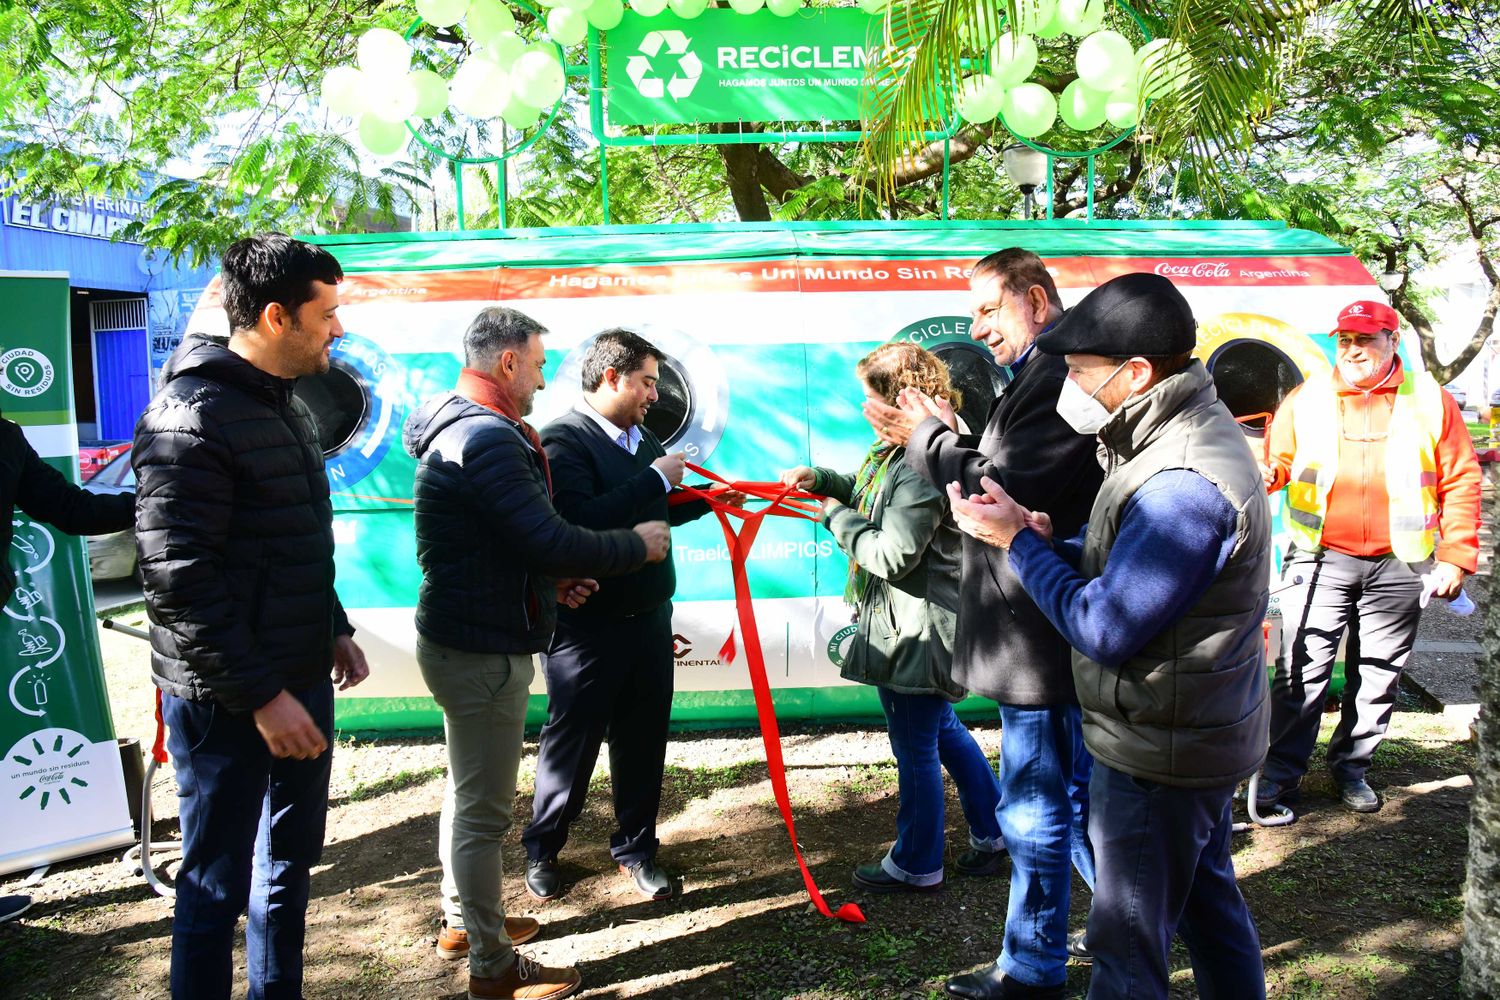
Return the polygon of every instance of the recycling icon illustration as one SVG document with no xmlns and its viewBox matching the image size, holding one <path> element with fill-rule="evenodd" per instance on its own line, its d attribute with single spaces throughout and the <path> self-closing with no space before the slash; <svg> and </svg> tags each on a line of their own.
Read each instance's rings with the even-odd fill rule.
<svg viewBox="0 0 1500 1000">
<path fill-rule="evenodd" d="M 630 56 L 626 66 L 627 74 L 643 98 L 658 99 L 669 94 L 674 101 L 686 99 L 696 87 L 703 69 L 700 59 L 689 50 L 690 40 L 683 31 L 667 29 L 648 32 L 642 39 L 637 54 Z M 663 66 L 671 63 L 669 57 L 675 57 L 676 67 L 666 78 L 662 76 Z"/>
</svg>

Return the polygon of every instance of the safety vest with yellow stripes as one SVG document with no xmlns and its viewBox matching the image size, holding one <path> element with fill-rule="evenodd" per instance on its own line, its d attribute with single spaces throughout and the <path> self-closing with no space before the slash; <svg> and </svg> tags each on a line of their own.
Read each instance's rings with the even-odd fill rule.
<svg viewBox="0 0 1500 1000">
<path fill-rule="evenodd" d="M 1418 563 L 1430 556 L 1435 548 L 1438 520 L 1436 449 L 1443 430 L 1444 406 L 1441 387 L 1428 373 L 1408 370 L 1396 394 L 1385 444 L 1385 465 L 1389 515 L 1389 531 L 1393 555 L 1405 562 Z M 1305 384 L 1295 400 L 1293 418 L 1296 448 L 1287 495 L 1287 527 L 1298 547 L 1313 551 L 1320 547 L 1329 494 L 1337 475 L 1342 428 L 1335 390 L 1329 378 L 1317 378 Z"/>
</svg>

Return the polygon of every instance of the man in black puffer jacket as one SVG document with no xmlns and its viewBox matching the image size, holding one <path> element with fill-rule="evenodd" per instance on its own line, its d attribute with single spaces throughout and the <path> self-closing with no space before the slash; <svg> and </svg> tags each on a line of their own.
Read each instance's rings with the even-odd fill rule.
<svg viewBox="0 0 1500 1000">
<path fill-rule="evenodd" d="M 234 923 L 248 905 L 247 958 L 250 998 L 301 997 L 303 927 L 311 868 L 322 850 L 331 760 L 333 693 L 330 674 L 348 688 L 369 672 L 334 589 L 331 501 L 312 413 L 292 394 L 296 377 L 328 371 L 330 346 L 343 332 L 336 314 L 341 267 L 326 251 L 272 232 L 236 242 L 223 255 L 222 293 L 231 333 L 227 344 L 197 333 L 185 339 L 168 364 L 163 386 L 139 420 L 132 457 L 138 480 L 137 539 L 151 629 L 153 677 L 161 692 L 179 790 L 183 859 L 176 886 L 171 972 L 173 1000 L 228 1000 Z"/>
<path fill-rule="evenodd" d="M 560 602 L 575 606 L 598 587 L 592 576 L 621 575 L 668 556 L 670 535 L 665 521 L 648 521 L 601 532 L 564 521 L 553 507 L 550 470 L 537 433 L 524 419 L 544 384 L 543 326 L 518 311 L 494 306 L 480 311 L 464 335 L 465 364 L 454 392 L 430 400 L 407 420 L 407 450 L 420 461 L 414 490 L 417 554 L 423 573 L 417 613 L 417 659 L 426 683 L 444 712 L 450 771 L 439 829 L 445 918 L 437 953 L 448 959 L 470 958 L 469 996 L 478 1000 L 556 1000 L 577 990 L 581 978 L 574 968 L 545 968 L 514 952 L 514 945 L 536 936 L 536 920 L 505 917 L 500 895 L 501 841 L 511 825 L 533 655 L 549 648 Z"/>
</svg>

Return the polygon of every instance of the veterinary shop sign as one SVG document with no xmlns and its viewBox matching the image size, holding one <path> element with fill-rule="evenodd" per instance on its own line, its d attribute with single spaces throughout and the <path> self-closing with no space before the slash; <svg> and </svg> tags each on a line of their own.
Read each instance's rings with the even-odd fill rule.
<svg viewBox="0 0 1500 1000">
<path fill-rule="evenodd" d="M 824 8 L 809 16 L 779 17 L 766 10 L 745 16 L 728 9 L 712 9 L 689 21 L 665 12 L 649 19 L 628 11 L 618 27 L 610 31 L 606 60 L 609 122 L 614 125 L 688 124 L 718 122 L 857 121 L 866 67 L 876 56 L 880 20 L 854 8 Z"/>
</svg>

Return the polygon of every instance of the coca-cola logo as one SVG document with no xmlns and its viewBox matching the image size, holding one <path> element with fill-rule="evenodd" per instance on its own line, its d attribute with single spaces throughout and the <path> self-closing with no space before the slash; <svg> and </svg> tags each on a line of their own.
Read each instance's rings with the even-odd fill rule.
<svg viewBox="0 0 1500 1000">
<path fill-rule="evenodd" d="M 1215 278 L 1226 278 L 1232 275 L 1228 265 L 1222 262 L 1202 262 L 1177 264 L 1166 262 L 1157 264 L 1155 270 L 1156 275 L 1170 277 Z"/>
</svg>

